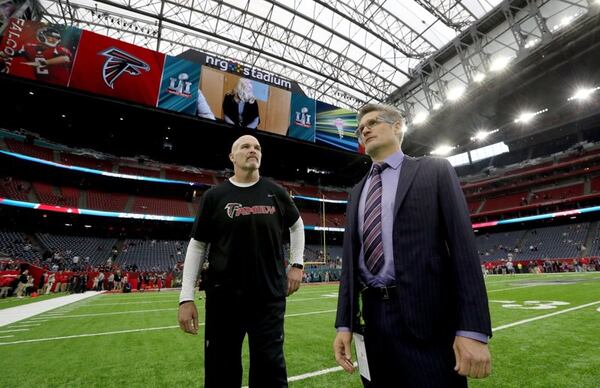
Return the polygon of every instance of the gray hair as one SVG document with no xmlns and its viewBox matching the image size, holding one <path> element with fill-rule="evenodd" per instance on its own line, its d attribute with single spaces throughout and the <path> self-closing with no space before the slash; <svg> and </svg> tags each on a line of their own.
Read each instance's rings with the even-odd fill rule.
<svg viewBox="0 0 600 388">
<path fill-rule="evenodd" d="M 403 114 L 396 108 L 390 105 L 382 104 L 368 103 L 360 108 L 358 112 L 356 119 L 359 124 L 361 120 L 366 114 L 373 112 L 379 112 L 378 117 L 379 119 L 388 123 L 393 124 L 400 121 L 402 131 L 401 129 L 399 136 L 400 145 L 402 142 L 406 123 Z"/>
</svg>

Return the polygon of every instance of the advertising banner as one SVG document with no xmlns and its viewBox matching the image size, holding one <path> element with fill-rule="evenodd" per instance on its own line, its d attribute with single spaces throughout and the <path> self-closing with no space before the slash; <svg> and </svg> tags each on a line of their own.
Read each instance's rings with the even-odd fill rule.
<svg viewBox="0 0 600 388">
<path fill-rule="evenodd" d="M 169 56 L 167 56 L 165 61 L 159 98 L 158 107 L 191 115 L 195 115 L 198 96 L 198 91 L 201 67 L 197 64 L 184 60 Z"/>
<path fill-rule="evenodd" d="M 19 77 L 66 86 L 68 85 L 72 67 L 76 54 L 82 30 L 76 28 L 57 25 L 50 25 L 39 22 L 13 18 L 9 20 L 0 42 L 0 72 Z"/>
<path fill-rule="evenodd" d="M 85 30 L 82 35 L 70 83 L 71 87 L 107 96 L 114 97 L 156 107 L 165 58 L 164 54 L 94 33 Z"/>
<path fill-rule="evenodd" d="M 355 152 L 359 151 L 358 141 L 355 134 L 357 126 L 356 117 L 356 113 L 350 110 L 334 106 L 323 102 L 317 101 L 316 106 L 317 115 L 316 120 L 316 142 Z"/>
<path fill-rule="evenodd" d="M 291 110 L 290 125 L 287 136 L 298 139 L 311 142 L 315 141 L 316 104 L 316 101 L 305 96 L 297 94 L 292 94 L 290 112 Z"/>
</svg>

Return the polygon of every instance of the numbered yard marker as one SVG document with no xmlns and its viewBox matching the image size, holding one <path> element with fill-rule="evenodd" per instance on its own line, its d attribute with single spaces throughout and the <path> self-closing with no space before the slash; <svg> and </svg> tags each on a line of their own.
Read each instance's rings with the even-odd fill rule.
<svg viewBox="0 0 600 388">
<path fill-rule="evenodd" d="M 533 300 L 531 301 L 525 301 L 521 303 L 516 302 L 512 301 L 508 303 L 502 304 L 502 307 L 512 309 L 540 310 L 544 310 L 555 309 L 560 306 L 569 305 L 571 303 L 560 301 L 541 301 Z"/>
</svg>

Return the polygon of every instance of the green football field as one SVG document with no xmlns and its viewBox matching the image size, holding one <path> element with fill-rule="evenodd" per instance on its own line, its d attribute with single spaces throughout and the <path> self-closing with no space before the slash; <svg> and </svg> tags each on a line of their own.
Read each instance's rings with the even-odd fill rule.
<svg viewBox="0 0 600 388">
<path fill-rule="evenodd" d="M 38 315 L 30 319 L 0 328 L 0 385 L 10 387 L 112 387 L 123 386 L 156 387 L 200 387 L 203 380 L 203 335 L 193 336 L 182 333 L 176 323 L 178 292 L 100 295 Z M 472 387 L 600 387 L 600 272 L 548 275 L 491 276 L 486 279 L 494 332 L 490 345 L 493 358 L 493 374 L 487 380 L 470 380 Z M 337 298 L 337 285 L 304 286 L 288 300 L 285 350 L 291 387 L 361 387 L 358 374 L 349 375 L 335 368 L 331 345 L 335 333 L 333 327 Z M 6 308 L 32 300 L 13 300 L 0 304 L 0 313 Z M 199 301 L 201 323 L 204 315 L 203 301 Z M 247 362 L 243 363 L 247 376 Z"/>
</svg>

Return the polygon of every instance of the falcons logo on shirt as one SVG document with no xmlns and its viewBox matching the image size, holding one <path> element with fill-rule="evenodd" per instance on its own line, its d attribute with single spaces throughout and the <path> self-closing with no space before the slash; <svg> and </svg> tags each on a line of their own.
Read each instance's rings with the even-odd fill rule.
<svg viewBox="0 0 600 388">
<path fill-rule="evenodd" d="M 242 207 L 242 204 L 238 203 L 228 203 L 225 207 L 228 216 L 233 219 L 235 214 L 237 210 L 238 209 Z"/>
<path fill-rule="evenodd" d="M 141 74 L 141 71 L 149 71 L 150 67 L 148 64 L 133 56 L 117 48 L 110 48 L 98 54 L 105 56 L 107 58 L 103 66 L 103 78 L 107 86 L 109 86 L 112 90 L 114 87 L 114 83 L 119 77 L 125 73 L 127 73 L 133 76 L 137 76 Z"/>
</svg>

